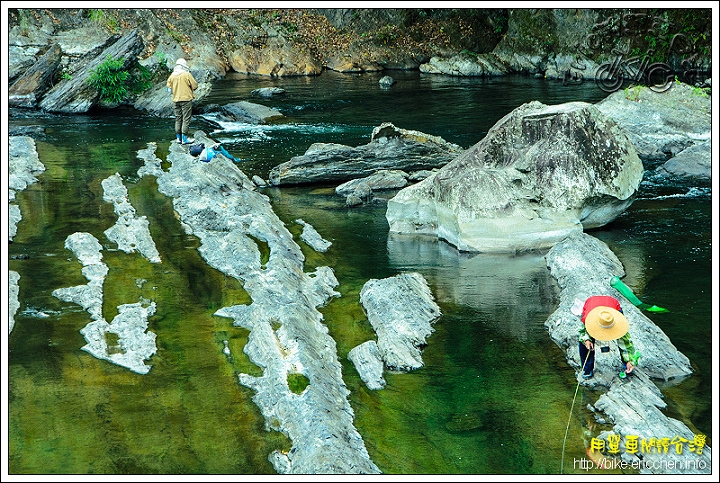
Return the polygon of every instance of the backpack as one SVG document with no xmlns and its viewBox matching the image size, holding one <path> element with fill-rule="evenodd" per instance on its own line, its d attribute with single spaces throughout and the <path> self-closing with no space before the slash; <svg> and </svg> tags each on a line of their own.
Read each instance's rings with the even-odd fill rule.
<svg viewBox="0 0 720 483">
<path fill-rule="evenodd" d="M 196 156 L 200 155 L 205 146 L 204 143 L 201 143 L 197 142 L 190 145 L 189 150 L 190 155 L 195 156 Z"/>
<path fill-rule="evenodd" d="M 207 148 L 203 148 L 200 154 L 199 159 L 200 161 L 207 162 L 211 161 L 215 156 L 216 154 L 215 150 L 211 147 Z"/>
</svg>

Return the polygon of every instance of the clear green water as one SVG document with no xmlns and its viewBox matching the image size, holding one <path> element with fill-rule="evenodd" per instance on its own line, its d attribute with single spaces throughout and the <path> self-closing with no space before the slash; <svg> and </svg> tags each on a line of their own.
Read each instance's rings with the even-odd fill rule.
<svg viewBox="0 0 720 483">
<path fill-rule="evenodd" d="M 236 372 L 261 373 L 241 352 L 249 333 L 212 314 L 221 307 L 250 301 L 239 282 L 207 266 L 197 252 L 198 240 L 184 233 L 167 198 L 158 192 L 153 178 L 138 179 L 136 151 L 158 141 L 158 155 L 164 159 L 172 133 L 172 119 L 159 119 L 132 111 L 81 116 L 58 116 L 12 111 L 9 126 L 44 126 L 45 133 L 37 137 L 38 151 L 47 171 L 17 199 L 24 216 L 8 255 L 27 255 L 27 259 L 9 259 L 9 269 L 20 272 L 20 308 L 7 343 L 9 473 L 17 474 L 274 474 L 268 453 L 291 445 L 280 433 L 266 431 L 250 390 L 237 383 Z M 348 209 L 330 186 L 267 189 L 274 208 L 303 248 L 308 272 L 323 264 L 334 268 L 341 295 L 322 309 L 330 334 L 335 338 L 358 429 L 374 462 L 387 474 L 554 474 L 560 471 L 563 439 L 575 388 L 574 373 L 542 325 L 557 304 L 557 288 L 540 253 L 517 256 L 465 255 L 432 240 L 388 237 L 384 202 Z M 595 102 L 605 94 L 592 85 L 571 86 L 535 79 L 462 79 L 392 72 L 398 82 L 390 91 L 378 88 L 379 75 L 340 75 L 329 72 L 315 78 L 276 79 L 234 75 L 218 84 L 208 104 L 248 100 L 278 108 L 289 118 L 274 126 L 235 125 L 222 132 L 197 116 L 192 125 L 224 141 L 246 174 L 265 176 L 273 166 L 303 152 L 314 142 L 368 143 L 372 128 L 386 121 L 439 136 L 466 147 L 476 143 L 499 118 L 526 101 L 537 100 L 550 104 L 579 100 Z M 711 288 L 711 200 L 709 186 L 698 190 L 647 180 L 641 198 L 613 224 L 593 234 L 608 243 L 627 268 L 626 282 L 642 300 L 670 308 L 670 313 L 651 316 L 697 367 L 697 373 L 679 385 L 664 388 L 669 414 L 712 438 Z M 359 303 L 359 293 L 366 280 L 391 276 L 408 269 L 424 274 L 443 312 L 423 354 L 426 367 L 408 374 L 386 374 L 387 388 L 369 392 L 346 357 L 350 349 L 374 336 Z M 80 351 L 85 342 L 79 331 L 90 319 L 78 305 L 62 302 L 51 295 L 53 289 L 87 283 L 73 254 L 62 246 L 66 237 L 77 231 L 91 232 L 104 246 L 103 257 L 110 270 L 105 283 L 104 316 L 111 321 L 119 304 L 136 302 L 142 297 L 156 301 L 157 313 L 149 319 L 149 329 L 157 334 L 158 352 L 147 375 L 139 375 Z M 103 202 L 100 181 L 117 172 L 123 176 L 133 207 L 150 220 L 150 229 L 163 261 L 153 265 L 139 255 L 117 251 L 102 233 L 117 221 L 111 204 Z M 565 451 L 565 473 L 574 473 L 571 459 L 585 457 L 581 426 L 589 415 L 582 408 L 601 394 L 582 390 L 575 405 Z M 298 217 L 311 224 L 334 245 L 325 253 L 316 253 L 299 241 Z M 250 98 L 251 90 L 272 85 L 284 87 L 286 95 L 272 99 Z M 227 339 L 234 357 L 229 361 L 221 351 Z"/>
</svg>

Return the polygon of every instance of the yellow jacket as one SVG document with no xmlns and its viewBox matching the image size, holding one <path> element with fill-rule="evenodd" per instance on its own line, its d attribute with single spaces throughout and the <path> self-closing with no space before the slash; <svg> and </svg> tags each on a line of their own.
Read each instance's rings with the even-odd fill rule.
<svg viewBox="0 0 720 483">
<path fill-rule="evenodd" d="M 182 69 L 175 69 L 168 79 L 166 86 L 172 90 L 172 98 L 173 102 L 188 101 L 195 99 L 194 90 L 198 88 L 198 84 L 190 72 Z"/>
</svg>

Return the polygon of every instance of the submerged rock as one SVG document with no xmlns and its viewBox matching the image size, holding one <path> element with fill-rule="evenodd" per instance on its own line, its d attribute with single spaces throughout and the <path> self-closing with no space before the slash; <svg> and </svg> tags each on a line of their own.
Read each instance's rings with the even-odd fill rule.
<svg viewBox="0 0 720 483">
<path fill-rule="evenodd" d="M 510 252 L 546 248 L 573 233 L 607 224 L 631 205 L 643 175 L 643 166 L 628 138 L 614 123 L 591 104 L 579 102 L 550 106 L 534 101 L 518 107 L 495 124 L 485 138 L 426 179 L 402 190 L 388 202 L 386 216 L 391 233 L 432 235 L 448 242 L 463 252 Z"/>
</svg>

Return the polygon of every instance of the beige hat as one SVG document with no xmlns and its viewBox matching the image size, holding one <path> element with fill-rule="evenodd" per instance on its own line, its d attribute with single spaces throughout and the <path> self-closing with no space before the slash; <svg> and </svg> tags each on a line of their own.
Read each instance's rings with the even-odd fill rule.
<svg viewBox="0 0 720 483">
<path fill-rule="evenodd" d="M 585 326 L 588 334 L 596 340 L 607 341 L 615 340 L 625 335 L 628 331 L 629 327 L 629 323 L 626 317 L 620 312 L 612 308 L 604 306 L 598 306 L 591 310 L 587 315 L 585 319 Z"/>
<path fill-rule="evenodd" d="M 183 58 L 178 58 L 176 62 L 176 65 L 180 65 L 181 66 L 187 70 L 188 68 L 188 66 L 186 60 Z"/>
</svg>

